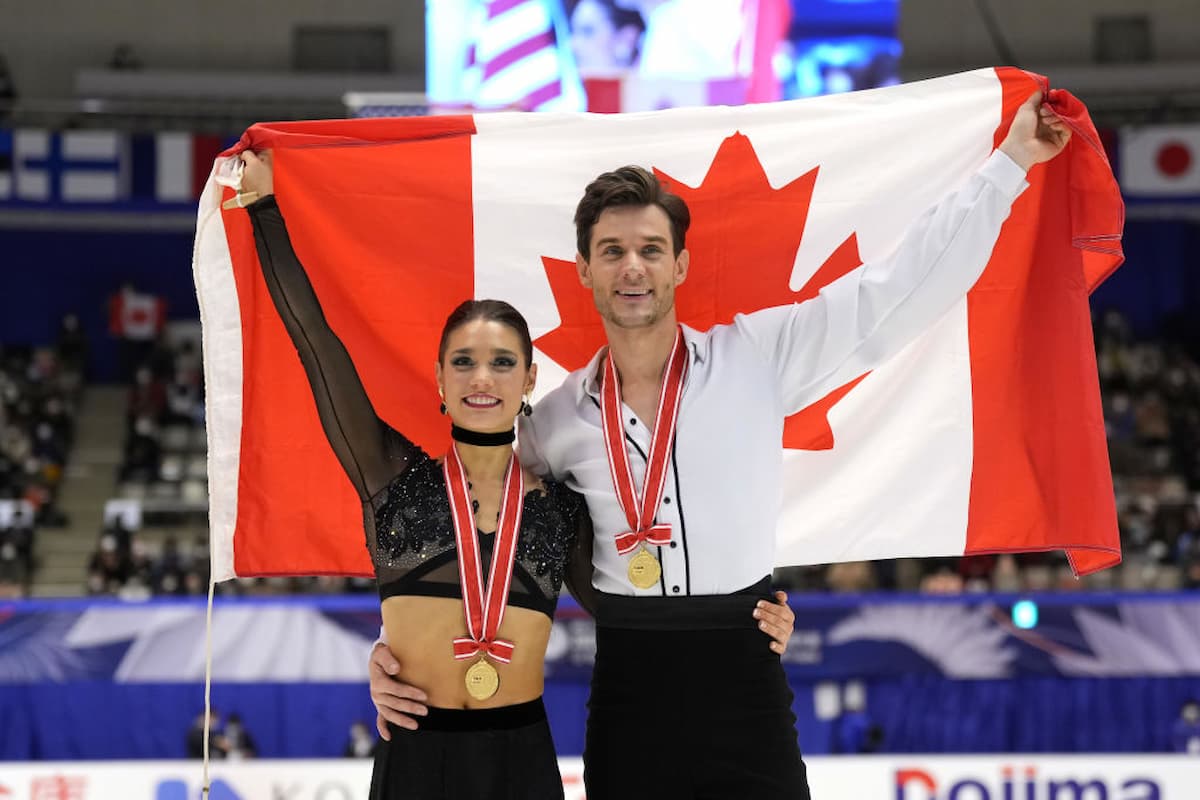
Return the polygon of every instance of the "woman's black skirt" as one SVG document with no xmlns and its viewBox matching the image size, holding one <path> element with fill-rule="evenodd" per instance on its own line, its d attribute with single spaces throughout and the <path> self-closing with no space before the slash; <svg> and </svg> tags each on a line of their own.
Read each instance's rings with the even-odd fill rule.
<svg viewBox="0 0 1200 800">
<path fill-rule="evenodd" d="M 561 800 L 564 796 L 556 755 L 541 698 L 530 702 L 491 709 L 471 710 L 429 708 L 427 716 L 418 718 L 419 729 L 413 731 L 390 725 L 391 742 L 381 742 L 376 751 L 370 798 L 376 800 Z"/>
</svg>

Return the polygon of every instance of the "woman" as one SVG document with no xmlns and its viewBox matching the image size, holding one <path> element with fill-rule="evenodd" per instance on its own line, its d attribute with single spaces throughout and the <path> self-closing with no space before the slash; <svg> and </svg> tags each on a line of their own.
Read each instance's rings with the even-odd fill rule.
<svg viewBox="0 0 1200 800">
<path fill-rule="evenodd" d="M 580 74 L 586 77 L 596 76 L 605 77 L 616 76 L 636 65 L 640 42 L 646 26 L 637 11 L 620 8 L 614 0 L 576 0 L 568 6 L 571 45 Z"/>
<path fill-rule="evenodd" d="M 377 417 L 345 348 L 328 326 L 306 274 L 295 253 L 275 198 L 269 153 L 245 153 L 241 198 L 259 197 L 247 207 L 266 284 L 308 375 L 325 434 L 363 502 L 367 541 L 376 570 L 384 628 L 405 682 L 423 688 L 429 709 L 416 732 L 392 726 L 391 743 L 378 749 L 372 782 L 372 798 L 562 798 L 562 784 L 542 701 L 544 657 L 557 598 L 570 558 L 590 571 L 590 533 L 576 535 L 589 522 L 580 497 L 559 483 L 542 479 L 522 468 L 512 446 L 516 414 L 527 413 L 536 375 L 527 323 L 513 307 L 495 300 L 466 301 L 451 314 L 441 336 L 436 374 L 455 442 L 439 462 Z"/>
</svg>

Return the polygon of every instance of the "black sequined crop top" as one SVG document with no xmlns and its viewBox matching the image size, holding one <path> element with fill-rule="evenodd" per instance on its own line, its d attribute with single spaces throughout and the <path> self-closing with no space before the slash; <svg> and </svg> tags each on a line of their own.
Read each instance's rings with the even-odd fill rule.
<svg viewBox="0 0 1200 800">
<path fill-rule="evenodd" d="M 369 546 L 374 538 L 371 550 L 381 599 L 402 594 L 461 598 L 455 535 L 441 465 L 415 446 L 409 467 L 365 507 Z M 552 617 L 582 516 L 587 516 L 582 497 L 561 483 L 546 480 L 544 487 L 526 492 L 509 599 L 509 604 L 541 611 Z M 476 531 L 486 582 L 495 535 Z"/>
<path fill-rule="evenodd" d="M 461 598 L 454 532 L 441 464 L 377 416 L 344 345 L 328 325 L 310 281 L 295 252 L 274 195 L 248 206 L 261 267 L 271 298 L 299 354 L 314 395 L 321 424 L 334 451 L 363 502 L 367 545 L 374 565 L 381 600 L 395 595 Z M 560 483 L 548 480 L 526 493 L 508 604 L 540 611 L 552 617 L 564 579 L 583 606 L 591 608 L 591 526 L 582 497 Z M 490 566 L 493 535 L 478 532 L 485 575 Z"/>
</svg>

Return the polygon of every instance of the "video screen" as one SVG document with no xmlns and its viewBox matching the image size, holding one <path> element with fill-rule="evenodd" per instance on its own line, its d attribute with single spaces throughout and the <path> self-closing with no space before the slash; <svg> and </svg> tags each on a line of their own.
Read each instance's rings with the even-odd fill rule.
<svg viewBox="0 0 1200 800">
<path fill-rule="evenodd" d="M 431 104 L 452 109 L 588 110 L 606 112 L 651 110 L 669 107 L 773 101 L 897 84 L 901 49 L 896 30 L 899 0 L 427 0 L 427 95 Z"/>
</svg>

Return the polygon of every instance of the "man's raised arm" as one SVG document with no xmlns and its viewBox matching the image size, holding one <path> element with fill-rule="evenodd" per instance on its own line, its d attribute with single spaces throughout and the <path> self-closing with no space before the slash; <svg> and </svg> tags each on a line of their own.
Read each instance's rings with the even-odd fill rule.
<svg viewBox="0 0 1200 800">
<path fill-rule="evenodd" d="M 1019 108 L 1005 140 L 964 186 L 925 212 L 909 228 L 898 247 L 885 258 L 867 263 L 828 285 L 813 300 L 738 316 L 734 322 L 778 368 L 786 414 L 794 413 L 887 360 L 941 318 L 975 284 L 985 268 L 1014 201 L 1028 185 L 1024 178 L 1029 167 L 1057 156 L 1069 142 L 1070 130 L 1042 101 L 1038 91 Z"/>
</svg>

